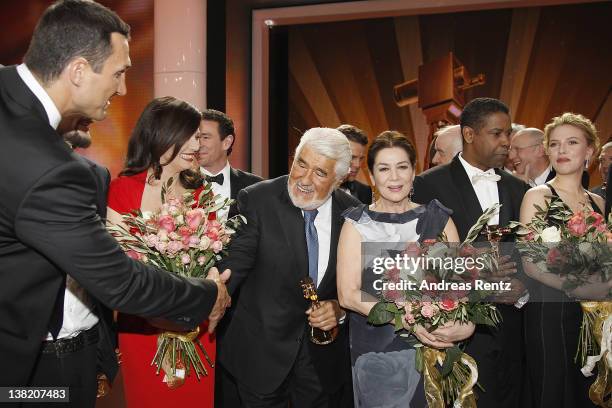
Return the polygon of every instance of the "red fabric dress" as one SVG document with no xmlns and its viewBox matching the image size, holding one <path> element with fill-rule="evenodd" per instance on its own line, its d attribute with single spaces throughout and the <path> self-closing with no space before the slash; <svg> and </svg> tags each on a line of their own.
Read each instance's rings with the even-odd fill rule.
<svg viewBox="0 0 612 408">
<path fill-rule="evenodd" d="M 157 337 L 159 330 L 151 326 L 143 319 L 129 315 L 120 314 L 118 319 L 119 331 L 119 348 L 122 355 L 122 362 L 121 366 L 123 377 L 126 401 L 127 407 L 187 406 L 208 407 L 212 408 L 214 404 L 214 385 L 215 371 L 202 356 L 202 360 L 208 372 L 208 376 L 200 378 L 199 383 L 192 369 L 189 377 L 181 387 L 171 391 L 163 381 L 163 370 L 156 376 L 156 367 L 151 364 L 157 348 Z M 108 206 L 118 213 L 126 213 L 140 208 L 145 185 L 147 171 L 133 176 L 122 176 L 115 179 L 110 183 L 108 198 Z M 207 333 L 207 322 L 201 325 L 199 338 L 214 363 L 216 355 L 216 346 L 214 336 Z"/>
</svg>

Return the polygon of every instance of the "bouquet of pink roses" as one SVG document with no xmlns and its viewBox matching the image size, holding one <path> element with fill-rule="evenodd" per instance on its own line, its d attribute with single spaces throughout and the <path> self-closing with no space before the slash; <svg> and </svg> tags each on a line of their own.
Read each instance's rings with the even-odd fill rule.
<svg viewBox="0 0 612 408">
<path fill-rule="evenodd" d="M 436 240 L 424 240 L 422 244 L 409 242 L 401 255 L 406 255 L 411 259 L 422 260 L 417 268 L 402 269 L 395 267 L 387 269 L 383 275 L 384 288 L 381 292 L 381 300 L 369 311 L 368 320 L 371 324 L 386 324 L 392 320 L 399 335 L 416 348 L 416 367 L 423 375 L 429 407 L 444 407 L 445 403 L 460 406 L 475 406 L 475 399 L 472 390 L 477 381 L 477 368 L 474 359 L 462 351 L 460 344 L 444 350 L 435 349 L 422 344 L 411 334 L 418 325 L 432 331 L 448 323 L 458 322 L 462 324 L 472 323 L 494 326 L 501 322 L 497 308 L 485 299 L 494 292 L 487 290 L 478 290 L 475 284 L 479 276 L 495 267 L 496 261 L 491 253 L 480 251 L 473 247 L 472 243 L 493 214 L 500 208 L 496 205 L 487 210 L 470 230 L 465 241 L 459 245 L 446 242 L 443 236 Z M 410 333 L 405 330 L 406 326 L 411 328 Z"/>
<path fill-rule="evenodd" d="M 246 222 L 241 215 L 222 221 L 216 220 L 216 211 L 231 205 L 231 200 L 212 195 L 210 183 L 205 187 L 196 202 L 193 192 L 189 191 L 178 197 L 172 195 L 168 187 L 173 183 L 171 178 L 166 185 L 162 187 L 162 205 L 159 210 L 151 213 L 138 210 L 130 214 L 122 215 L 122 224 L 109 226 L 109 230 L 129 256 L 141 262 L 155 266 L 168 272 L 187 277 L 206 277 L 208 271 L 221 258 L 232 235 L 241 222 Z M 151 364 L 156 364 L 157 374 L 164 369 L 169 387 L 174 388 L 182 383 L 193 368 L 197 378 L 208 373 L 196 348 L 198 347 L 210 365 L 215 367 L 198 337 L 199 329 L 189 333 L 165 332 L 159 335 L 157 350 Z"/>
<path fill-rule="evenodd" d="M 612 252 L 607 242 L 612 242 L 612 224 L 606 221 L 602 215 L 594 211 L 586 209 L 573 214 L 558 197 L 552 197 L 547 209 L 536 206 L 537 210 L 536 214 L 531 222 L 525 225 L 518 222 L 511 223 L 511 227 L 517 229 L 517 234 L 520 238 L 517 247 L 520 253 L 543 271 L 549 272 L 565 278 L 563 285 L 564 290 L 572 290 L 587 283 L 594 278 L 600 278 L 604 283 L 612 277 Z"/>
</svg>

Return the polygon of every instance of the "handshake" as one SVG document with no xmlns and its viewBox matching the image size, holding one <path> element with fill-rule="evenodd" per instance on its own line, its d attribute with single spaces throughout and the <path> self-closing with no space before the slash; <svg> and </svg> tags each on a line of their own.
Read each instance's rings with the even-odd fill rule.
<svg viewBox="0 0 612 408">
<path fill-rule="evenodd" d="M 214 281 L 217 286 L 217 298 L 209 316 L 209 321 L 208 332 L 212 334 L 219 322 L 223 317 L 226 309 L 231 306 L 231 298 L 226 287 L 226 283 L 230 277 L 231 271 L 227 268 L 221 275 L 216 267 L 212 267 L 208 273 L 207 279 Z"/>
</svg>

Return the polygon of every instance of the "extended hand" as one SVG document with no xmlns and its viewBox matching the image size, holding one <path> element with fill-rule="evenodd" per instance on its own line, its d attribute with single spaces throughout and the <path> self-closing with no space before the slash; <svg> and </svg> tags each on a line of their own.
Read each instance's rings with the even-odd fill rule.
<svg viewBox="0 0 612 408">
<path fill-rule="evenodd" d="M 464 324 L 458 321 L 448 322 L 441 326 L 429 334 L 434 336 L 439 341 L 443 342 L 452 343 L 460 341 L 465 339 L 469 337 L 473 334 L 475 329 L 475 325 L 471 322 Z"/>
<path fill-rule="evenodd" d="M 208 332 L 212 333 L 223 316 L 227 307 L 231 306 L 231 298 L 228 292 L 225 284 L 231 275 L 231 271 L 227 268 L 220 276 L 217 268 L 213 267 L 209 271 L 207 279 L 213 280 L 217 285 L 218 290 L 217 299 L 209 316 L 209 321 Z"/>
<path fill-rule="evenodd" d="M 519 280 L 515 278 L 497 278 L 493 277 L 488 279 L 488 281 L 495 282 L 508 282 L 510 285 L 510 290 L 501 292 L 491 297 L 492 300 L 499 303 L 508 304 L 513 304 L 517 302 L 519 298 L 525 294 L 526 289 L 523 283 Z"/>
<path fill-rule="evenodd" d="M 611 282 L 603 282 L 600 276 L 593 275 L 589 278 L 587 283 L 578 287 L 573 290 L 569 292 L 569 295 L 578 299 L 589 300 L 602 300 L 608 298 L 610 295 L 610 290 L 612 286 Z"/>
<path fill-rule="evenodd" d="M 429 333 L 424 327 L 420 325 L 416 325 L 413 331 L 418 340 L 423 344 L 427 346 L 439 349 L 449 348 L 454 346 L 453 342 L 448 342 L 439 340 L 433 333 Z"/>
<path fill-rule="evenodd" d="M 511 275 L 517 273 L 516 263 L 512 261 L 510 256 L 506 255 L 499 257 L 498 266 L 497 270 L 493 272 L 493 276 L 499 277 L 503 277 Z"/>
<path fill-rule="evenodd" d="M 306 312 L 308 316 L 309 324 L 313 327 L 326 331 L 330 330 L 338 325 L 338 321 L 344 313 L 340 307 L 337 300 L 324 300 L 326 301 L 319 301 L 320 307 L 316 309 L 309 308 Z"/>
</svg>

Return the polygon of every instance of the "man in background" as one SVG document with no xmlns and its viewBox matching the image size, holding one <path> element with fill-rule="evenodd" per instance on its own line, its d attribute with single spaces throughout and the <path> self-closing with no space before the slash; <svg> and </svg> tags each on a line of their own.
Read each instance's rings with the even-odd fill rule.
<svg viewBox="0 0 612 408">
<path fill-rule="evenodd" d="M 348 175 L 340 187 L 343 190 L 359 200 L 363 203 L 368 205 L 372 203 L 372 190 L 369 186 L 362 183 L 356 179 L 363 163 L 365 159 L 367 146 L 368 142 L 368 138 L 364 131 L 352 125 L 344 124 L 336 128 L 346 136 L 349 141 L 352 153 L 350 166 Z"/>
<path fill-rule="evenodd" d="M 200 139 L 199 162 L 202 172 L 208 182 L 212 183 L 212 189 L 214 193 L 226 198 L 236 199 L 238 192 L 242 189 L 263 179 L 256 175 L 231 167 L 228 160 L 236 139 L 235 129 L 232 119 L 224 113 L 213 109 L 207 109 L 202 112 L 202 119 L 200 127 L 201 135 Z M 233 203 L 230 208 L 228 213 L 221 213 L 220 216 L 231 217 L 238 214 L 237 204 Z"/>
<path fill-rule="evenodd" d="M 450 125 L 439 129 L 435 133 L 434 149 L 435 153 L 432 159 L 432 164 L 435 166 L 449 163 L 458 153 L 462 151 L 463 147 L 462 139 L 460 129 L 460 125 Z"/>
<path fill-rule="evenodd" d="M 509 158 L 515 170 L 511 173 L 521 179 L 533 187 L 543 184 L 553 178 L 555 174 L 552 170 L 549 159 L 543 144 L 544 133 L 540 129 L 534 128 L 525 128 L 517 132 L 511 140 L 511 145 L 509 151 Z"/>
<path fill-rule="evenodd" d="M 608 170 L 612 161 L 612 142 L 608 142 L 602 146 L 601 151 L 598 157 L 599 162 L 598 167 L 599 172 L 601 177 L 602 183 L 601 185 L 596 187 L 591 190 L 594 193 L 599 195 L 605 199 L 606 197 Z"/>
</svg>

